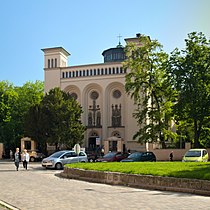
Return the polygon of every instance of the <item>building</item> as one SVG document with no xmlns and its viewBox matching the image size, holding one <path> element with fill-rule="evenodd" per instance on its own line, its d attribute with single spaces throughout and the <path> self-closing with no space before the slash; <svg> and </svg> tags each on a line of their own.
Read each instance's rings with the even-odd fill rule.
<svg viewBox="0 0 210 210">
<path fill-rule="evenodd" d="M 138 128 L 136 121 L 132 116 L 135 108 L 133 101 L 125 92 L 125 79 L 126 71 L 122 67 L 122 63 L 125 59 L 124 47 L 119 43 L 117 46 L 103 51 L 104 63 L 73 66 L 68 66 L 68 58 L 71 54 L 62 47 L 45 48 L 41 50 L 45 53 L 44 54 L 45 93 L 46 92 L 55 87 L 59 87 L 63 90 L 70 93 L 81 105 L 83 109 L 82 121 L 87 127 L 85 134 L 84 147 L 91 149 L 104 146 L 105 152 L 112 151 L 139 150 L 144 150 L 145 146 L 138 143 L 138 142 L 132 139 Z M 138 43 L 139 33 L 136 37 L 125 39 L 126 43 L 133 42 Z"/>
</svg>

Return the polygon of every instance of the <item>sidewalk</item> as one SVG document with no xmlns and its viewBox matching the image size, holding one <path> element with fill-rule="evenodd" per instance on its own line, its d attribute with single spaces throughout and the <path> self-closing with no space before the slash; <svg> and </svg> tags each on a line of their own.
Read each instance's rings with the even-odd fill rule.
<svg viewBox="0 0 210 210">
<path fill-rule="evenodd" d="M 13 162 L 9 161 L 8 162 L 0 161 L 0 200 L 17 208 L 23 210 L 61 210 L 65 209 L 76 210 L 108 210 L 106 209 L 115 210 L 137 210 L 141 209 L 148 210 L 175 210 L 179 209 L 186 210 L 197 210 L 210 209 L 210 197 L 200 196 L 188 194 L 139 189 L 127 187 L 93 183 L 69 179 L 60 178 L 54 175 L 60 173 L 61 171 L 43 169 L 40 163 L 30 163 L 28 172 L 22 168 L 22 163 L 20 170 L 16 171 Z"/>
</svg>

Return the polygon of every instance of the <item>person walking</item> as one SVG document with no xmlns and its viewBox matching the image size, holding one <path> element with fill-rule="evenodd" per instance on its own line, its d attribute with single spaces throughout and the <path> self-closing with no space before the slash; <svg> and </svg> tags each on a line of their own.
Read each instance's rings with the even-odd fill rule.
<svg viewBox="0 0 210 210">
<path fill-rule="evenodd" d="M 28 154 L 26 149 L 24 149 L 24 151 L 22 155 L 23 166 L 27 171 L 28 166 L 28 163 L 30 158 L 29 154 Z"/>
<path fill-rule="evenodd" d="M 14 162 L 15 164 L 17 172 L 19 168 L 19 163 L 21 160 L 21 155 L 19 151 L 19 148 L 16 148 L 16 151 L 14 155 Z"/>
<path fill-rule="evenodd" d="M 172 160 L 173 162 L 173 152 L 172 150 L 169 156 L 171 162 Z"/>
</svg>

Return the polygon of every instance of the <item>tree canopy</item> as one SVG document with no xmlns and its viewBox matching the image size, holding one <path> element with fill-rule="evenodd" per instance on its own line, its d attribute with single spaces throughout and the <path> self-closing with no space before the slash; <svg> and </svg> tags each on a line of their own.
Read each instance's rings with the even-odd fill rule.
<svg viewBox="0 0 210 210">
<path fill-rule="evenodd" d="M 185 41 L 186 45 L 185 49 L 181 50 L 175 49 L 171 54 L 170 59 L 169 72 L 171 80 L 171 83 L 177 91 L 179 96 L 177 102 L 174 107 L 174 112 L 176 115 L 176 120 L 177 124 L 185 126 L 179 126 L 180 130 L 183 135 L 187 135 L 192 138 L 195 147 L 200 147 L 203 140 L 201 138 L 206 137 L 210 135 L 210 125 L 209 121 L 210 115 L 210 41 L 206 39 L 205 35 L 202 33 L 191 32 L 193 33 L 188 34 L 188 37 Z M 207 142 L 203 142 L 204 147 Z"/>
<path fill-rule="evenodd" d="M 149 141 L 154 142 L 160 139 L 163 144 L 168 135 L 172 135 L 172 132 L 169 131 L 169 122 L 171 118 L 172 108 L 173 103 L 175 95 L 175 92 L 169 82 L 168 76 L 166 70 L 168 62 L 168 56 L 162 49 L 162 47 L 159 42 L 155 40 L 151 40 L 146 36 L 142 35 L 139 39 L 139 44 L 130 43 L 126 47 L 126 54 L 127 58 L 124 64 L 124 68 L 128 69 L 128 72 L 126 76 L 126 83 L 125 87 L 128 94 L 130 94 L 134 101 L 137 106 L 134 115 L 139 125 L 139 131 L 134 135 L 134 139 L 138 138 L 139 142 L 147 142 Z"/>
<path fill-rule="evenodd" d="M 44 95 L 44 87 L 43 82 L 39 81 L 33 82 L 35 83 L 29 82 L 25 83 L 22 87 L 17 87 L 7 81 L 1 81 L 0 84 L 0 141 L 4 143 L 6 150 L 10 149 L 14 149 L 15 147 L 19 146 L 20 142 L 20 138 L 24 136 L 24 120 L 25 116 L 29 109 L 31 105 L 39 103 Z"/>
<path fill-rule="evenodd" d="M 41 145 L 48 143 L 52 143 L 56 145 L 58 150 L 60 146 L 64 146 L 68 148 L 71 148 L 77 143 L 81 144 L 84 139 L 84 135 L 85 127 L 82 125 L 81 120 L 82 109 L 78 102 L 67 93 L 62 91 L 58 88 L 54 88 L 49 91 L 44 97 L 40 104 L 32 106 L 27 115 L 25 123 L 26 134 L 36 140 Z"/>
</svg>

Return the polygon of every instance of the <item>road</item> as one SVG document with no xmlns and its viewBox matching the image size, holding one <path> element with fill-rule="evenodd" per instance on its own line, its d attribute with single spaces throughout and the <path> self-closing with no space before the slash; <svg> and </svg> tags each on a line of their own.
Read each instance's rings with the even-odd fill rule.
<svg viewBox="0 0 210 210">
<path fill-rule="evenodd" d="M 120 186 L 113 186 L 109 185 L 85 182 L 76 180 L 59 178 L 56 174 L 60 173 L 62 171 L 52 170 L 47 170 L 42 168 L 40 163 L 30 163 L 28 171 L 24 170 L 21 165 L 20 171 L 16 171 L 13 162 L 9 161 L 0 161 L 0 200 L 22 210 L 69 210 L 95 210 L 93 209 L 102 210 L 136 210 L 140 209 L 147 210 L 197 210 L 201 209 L 210 210 L 210 197 L 179 193 L 138 189 Z"/>
</svg>

